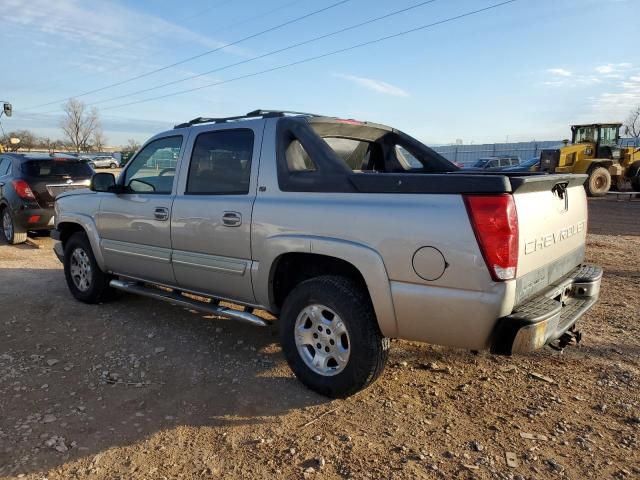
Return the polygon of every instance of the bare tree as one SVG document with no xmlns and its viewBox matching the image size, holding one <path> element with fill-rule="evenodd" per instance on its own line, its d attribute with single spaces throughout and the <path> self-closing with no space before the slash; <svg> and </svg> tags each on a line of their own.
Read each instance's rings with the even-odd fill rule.
<svg viewBox="0 0 640 480">
<path fill-rule="evenodd" d="M 18 130 L 10 132 L 6 135 L 6 139 L 4 143 L 8 144 L 11 151 L 18 151 L 19 149 L 23 149 L 29 151 L 37 146 L 38 140 L 37 136 L 32 132 L 28 130 Z M 19 138 L 21 143 L 10 145 L 9 138 Z"/>
<path fill-rule="evenodd" d="M 640 138 L 640 105 L 632 109 L 625 123 L 625 134 L 637 139 Z"/>
<path fill-rule="evenodd" d="M 52 152 L 51 147 L 51 139 L 48 137 L 38 137 L 36 144 L 36 147 L 40 149 L 49 151 L 50 154 Z"/>
<path fill-rule="evenodd" d="M 63 105 L 65 115 L 61 122 L 61 127 L 66 137 L 74 150 L 78 153 L 89 150 L 90 140 L 97 130 L 101 130 L 99 115 L 96 108 L 88 109 L 84 103 L 76 99 L 70 99 L 67 103 Z"/>
<path fill-rule="evenodd" d="M 16 132 L 9 132 L 8 134 L 4 135 L 0 141 L 0 146 L 1 146 L 7 149 L 8 151 L 12 152 L 16 152 L 20 149 L 20 144 L 18 143 L 12 143 L 10 139 L 15 138 Z M 0 148 L 0 152 L 2 151 Z"/>
<path fill-rule="evenodd" d="M 140 147 L 140 143 L 138 142 L 134 139 L 128 139 L 127 144 L 127 145 L 121 148 L 122 152 L 128 152 L 132 154 L 136 152 Z"/>
<path fill-rule="evenodd" d="M 91 145 L 92 149 L 96 152 L 101 152 L 105 145 L 107 140 L 101 127 L 96 128 L 91 137 Z"/>
<path fill-rule="evenodd" d="M 51 142 L 51 153 L 62 150 L 65 148 L 65 143 L 64 141 L 60 139 L 56 139 Z"/>
</svg>

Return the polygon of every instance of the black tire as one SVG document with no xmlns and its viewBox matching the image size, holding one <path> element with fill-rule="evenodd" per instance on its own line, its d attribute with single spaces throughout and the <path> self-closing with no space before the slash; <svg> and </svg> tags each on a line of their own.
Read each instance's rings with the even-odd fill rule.
<svg viewBox="0 0 640 480">
<path fill-rule="evenodd" d="M 111 164 L 110 162 L 110 167 L 111 169 L 115 169 L 117 166 L 116 164 L 112 162 Z"/>
<path fill-rule="evenodd" d="M 612 181 L 611 176 L 607 168 L 601 167 L 596 167 L 591 170 L 585 186 L 588 196 L 595 197 L 604 196 L 610 190 Z"/>
<path fill-rule="evenodd" d="M 306 280 L 295 287 L 285 300 L 279 320 L 281 345 L 288 364 L 297 377 L 304 385 L 322 395 L 333 398 L 345 398 L 367 387 L 377 379 L 383 371 L 387 360 L 390 342 L 380 331 L 372 305 L 366 291 L 355 282 L 343 277 L 327 275 Z M 308 366 L 298 350 L 295 339 L 296 323 L 303 310 L 312 305 L 322 305 L 335 312 L 346 328 L 348 335 L 349 358 L 340 372 L 332 375 L 319 374 Z M 318 347 L 322 353 L 324 347 Z M 309 350 L 315 348 L 310 345 Z"/>
<path fill-rule="evenodd" d="M 0 230 L 3 236 L 7 243 L 13 245 L 23 243 L 27 240 L 27 231 L 16 231 L 16 227 L 15 218 L 9 207 L 0 208 Z M 9 224 L 9 232 L 7 233 L 4 225 L 5 219 L 5 214 Z"/>
<path fill-rule="evenodd" d="M 66 242 L 64 250 L 64 261 L 63 261 L 65 277 L 69 290 L 76 299 L 84 303 L 93 304 L 107 301 L 115 297 L 116 290 L 109 286 L 109 282 L 113 277 L 100 269 L 96 261 L 89 241 L 85 233 L 81 232 L 76 232 Z M 85 252 L 90 268 L 90 279 L 86 283 L 86 289 L 81 289 L 75 282 L 73 277 L 72 268 L 73 257 L 75 251 Z"/>
<path fill-rule="evenodd" d="M 640 191 L 640 161 L 636 161 L 628 167 L 627 175 L 630 179 L 633 191 Z"/>
</svg>

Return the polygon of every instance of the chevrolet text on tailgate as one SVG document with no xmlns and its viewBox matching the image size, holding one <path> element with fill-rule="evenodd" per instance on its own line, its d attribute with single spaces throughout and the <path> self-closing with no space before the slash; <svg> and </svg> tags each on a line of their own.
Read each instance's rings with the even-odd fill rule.
<svg viewBox="0 0 640 480">
<path fill-rule="evenodd" d="M 260 308 L 278 317 L 283 353 L 295 374 L 307 387 L 330 397 L 346 397 L 370 385 L 383 371 L 391 337 L 502 354 L 526 352 L 548 345 L 563 349 L 572 339 L 580 340 L 574 323 L 598 300 L 602 269 L 584 263 L 587 209 L 583 175 L 463 171 L 412 137 L 392 128 L 378 124 L 291 112 L 257 110 L 241 117 L 196 119 L 150 139 L 127 164 L 117 180 L 111 173 L 95 173 L 89 190 L 64 193 L 56 198 L 55 252 L 63 263 L 67 284 L 75 299 L 88 303 L 107 301 L 117 290 L 134 293 L 261 326 L 270 323 L 253 312 Z M 222 306 L 221 300 L 244 306 L 243 310 Z"/>
</svg>

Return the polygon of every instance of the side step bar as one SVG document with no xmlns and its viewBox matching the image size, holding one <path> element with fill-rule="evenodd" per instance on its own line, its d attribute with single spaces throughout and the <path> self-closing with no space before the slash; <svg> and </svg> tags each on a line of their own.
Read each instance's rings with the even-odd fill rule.
<svg viewBox="0 0 640 480">
<path fill-rule="evenodd" d="M 119 290 L 163 301 L 183 307 L 189 308 L 211 314 L 218 315 L 234 320 L 238 320 L 256 326 L 264 327 L 269 325 L 269 322 L 253 314 L 232 309 L 212 304 L 208 304 L 194 300 L 188 298 L 175 292 L 171 292 L 143 286 L 135 282 L 125 281 L 115 279 L 110 281 L 110 286 Z"/>
</svg>

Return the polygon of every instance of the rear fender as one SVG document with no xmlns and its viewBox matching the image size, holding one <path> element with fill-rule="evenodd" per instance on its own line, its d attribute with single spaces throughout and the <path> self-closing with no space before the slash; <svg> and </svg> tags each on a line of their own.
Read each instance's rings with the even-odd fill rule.
<svg viewBox="0 0 640 480">
<path fill-rule="evenodd" d="M 398 330 L 388 275 L 382 258 L 376 251 L 365 245 L 353 242 L 331 238 L 302 235 L 277 235 L 264 240 L 263 250 L 266 255 L 252 265 L 252 277 L 256 299 L 262 305 L 269 306 L 272 311 L 277 311 L 270 293 L 270 281 L 271 273 L 277 262 L 278 257 L 287 253 L 305 253 L 329 256 L 342 260 L 351 264 L 360 272 L 365 281 L 378 321 L 382 334 L 388 337 L 397 337 Z"/>
</svg>

